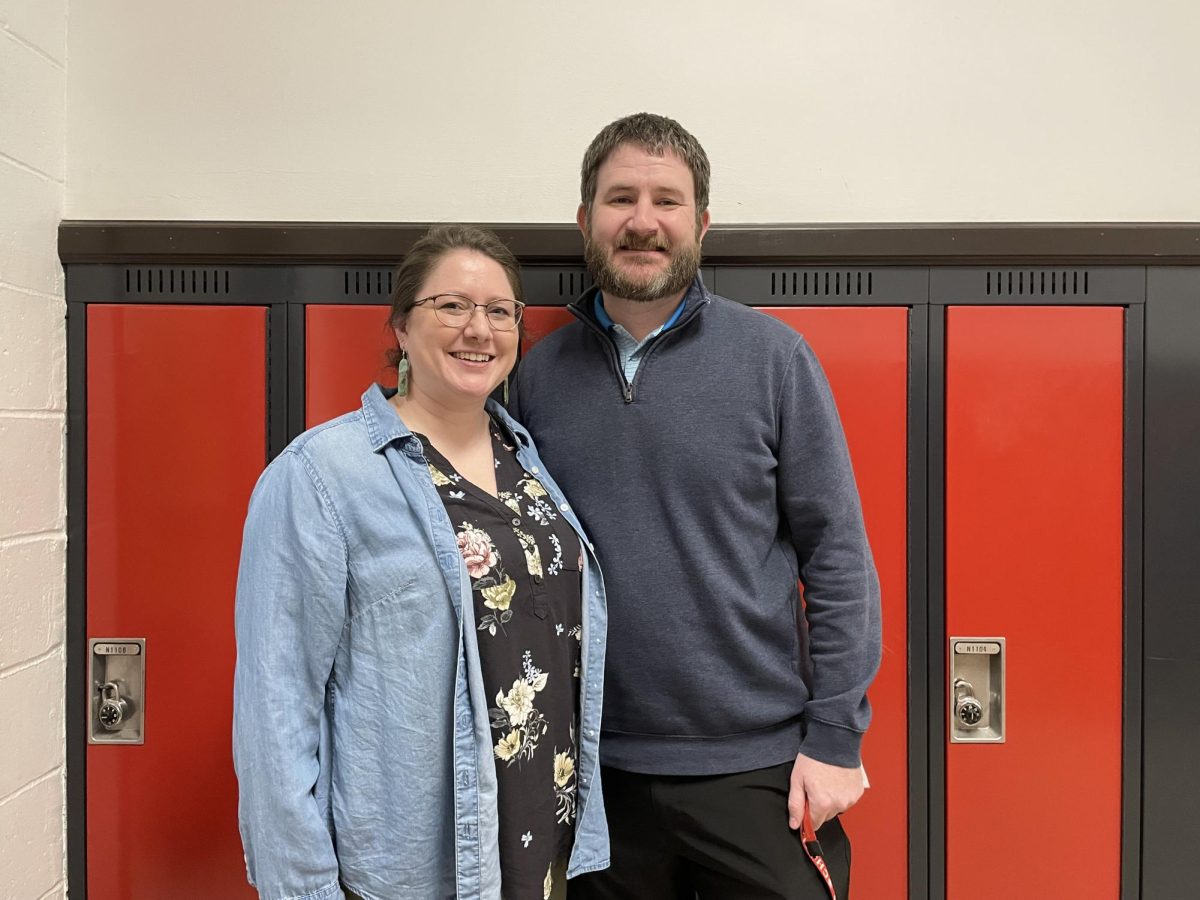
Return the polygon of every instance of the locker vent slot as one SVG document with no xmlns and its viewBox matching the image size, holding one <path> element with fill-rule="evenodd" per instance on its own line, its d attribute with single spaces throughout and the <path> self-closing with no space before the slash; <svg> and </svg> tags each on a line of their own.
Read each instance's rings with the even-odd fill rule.
<svg viewBox="0 0 1200 900">
<path fill-rule="evenodd" d="M 167 268 L 159 267 L 145 268 L 125 268 L 125 290 L 127 295 L 228 295 L 230 291 L 230 269 Z"/>
<path fill-rule="evenodd" d="M 860 271 L 772 271 L 770 281 L 770 296 L 829 297 L 871 296 L 873 292 L 873 273 Z"/>
<path fill-rule="evenodd" d="M 997 270 L 986 272 L 986 291 L 988 296 L 1085 296 L 1089 294 L 1089 274 L 1087 270 Z"/>
<path fill-rule="evenodd" d="M 573 299 L 592 286 L 592 280 L 586 271 L 559 271 L 558 276 L 558 294 L 559 298 Z"/>
<path fill-rule="evenodd" d="M 390 296 L 393 289 L 393 274 L 392 270 L 354 269 L 346 269 L 343 274 L 343 288 L 345 296 Z"/>
</svg>

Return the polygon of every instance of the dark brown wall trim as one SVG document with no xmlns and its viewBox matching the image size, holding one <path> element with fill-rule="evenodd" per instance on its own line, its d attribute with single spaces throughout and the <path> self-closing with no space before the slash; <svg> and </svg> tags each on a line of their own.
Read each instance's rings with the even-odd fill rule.
<svg viewBox="0 0 1200 900">
<path fill-rule="evenodd" d="M 703 243 L 706 264 L 789 262 L 809 264 L 862 263 L 904 265 L 1050 264 L 1200 265 L 1200 222 L 1183 223 L 1122 223 L 766 224 L 714 226 Z M 394 264 L 429 226 L 423 223 L 105 221 L 64 221 L 59 227 L 59 253 L 62 263 L 155 263 L 260 264 L 323 263 Z M 574 224 L 489 224 L 524 262 L 579 261 L 583 242 Z"/>
</svg>

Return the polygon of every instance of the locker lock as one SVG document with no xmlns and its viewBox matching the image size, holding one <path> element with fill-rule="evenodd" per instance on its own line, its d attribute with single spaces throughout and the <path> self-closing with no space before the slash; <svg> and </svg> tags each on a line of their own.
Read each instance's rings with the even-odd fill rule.
<svg viewBox="0 0 1200 900">
<path fill-rule="evenodd" d="M 983 717 L 983 707 L 974 694 L 974 689 L 970 682 L 960 678 L 954 682 L 955 702 L 955 715 L 962 727 L 973 728 L 979 725 Z"/>
<path fill-rule="evenodd" d="M 100 686 L 100 703 L 97 713 L 97 717 L 101 725 L 108 731 L 118 731 L 130 711 L 129 702 L 121 696 L 118 684 L 110 681 Z"/>
<path fill-rule="evenodd" d="M 1001 636 L 983 637 L 951 637 L 949 644 L 949 666 L 947 687 L 949 736 L 950 743 L 1004 743 L 1004 725 L 1006 705 L 1004 697 L 1006 642 Z"/>
<path fill-rule="evenodd" d="M 146 699 L 145 690 L 145 638 L 89 638 L 88 684 L 92 687 L 89 699 L 88 744 L 139 745 L 144 743 Z"/>
</svg>

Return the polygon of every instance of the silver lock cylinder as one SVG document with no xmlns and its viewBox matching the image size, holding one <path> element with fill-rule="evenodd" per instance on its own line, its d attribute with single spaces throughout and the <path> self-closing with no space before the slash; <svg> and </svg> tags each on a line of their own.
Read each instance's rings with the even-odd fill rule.
<svg viewBox="0 0 1200 900">
<path fill-rule="evenodd" d="M 116 731 L 120 728 L 130 708 L 128 701 L 120 695 L 120 686 L 115 682 L 107 682 L 99 687 L 101 698 L 97 716 L 101 725 L 107 730 Z"/>
<path fill-rule="evenodd" d="M 983 706 L 975 696 L 973 686 L 963 679 L 956 679 L 954 684 L 955 692 L 955 703 L 954 714 L 960 726 L 967 728 L 976 728 L 983 719 Z"/>
</svg>

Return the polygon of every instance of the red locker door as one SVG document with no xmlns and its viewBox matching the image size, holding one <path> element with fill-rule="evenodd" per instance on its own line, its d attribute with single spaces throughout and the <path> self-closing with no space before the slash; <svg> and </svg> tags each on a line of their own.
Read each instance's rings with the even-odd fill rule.
<svg viewBox="0 0 1200 900">
<path fill-rule="evenodd" d="M 946 636 L 1006 638 L 1006 743 L 947 745 L 947 897 L 952 898 L 1070 897 L 1117 898 L 1119 891 L 1121 788 L 1123 310 L 1119 308 L 1041 307 L 957 307 L 946 312 Z"/>
<path fill-rule="evenodd" d="M 537 307 L 531 306 L 526 308 L 523 318 L 525 331 L 525 335 L 522 344 L 522 352 L 526 352 L 539 340 L 558 328 L 577 320 L 575 316 L 564 306 L 546 307 Z"/>
<path fill-rule="evenodd" d="M 145 743 L 87 746 L 87 829 L 88 889 L 90 899 L 250 897 L 236 819 L 237 792 L 231 757 L 231 698 L 234 656 L 233 605 L 242 527 L 249 493 L 266 460 L 266 309 L 253 307 L 168 307 L 91 305 L 87 321 L 87 636 L 146 639 Z"/>
<path fill-rule="evenodd" d="M 908 308 L 763 308 L 804 334 L 819 357 L 835 394 L 854 464 L 868 532 L 880 577 L 883 602 L 884 658 L 871 694 L 875 718 L 864 745 L 864 756 L 872 786 L 859 806 L 845 816 L 853 844 L 855 895 L 872 898 L 904 898 L 907 894 L 907 476 Z M 562 307 L 530 308 L 525 312 L 531 342 L 575 318 Z"/>
<path fill-rule="evenodd" d="M 308 305 L 306 309 L 306 428 L 359 408 L 362 392 L 374 381 L 393 388 L 396 383 L 396 370 L 386 364 L 387 354 L 397 343 L 387 323 L 390 307 L 381 305 Z"/>
<path fill-rule="evenodd" d="M 843 817 L 854 849 L 853 894 L 868 898 L 906 898 L 908 891 L 908 792 L 907 509 L 908 309 L 904 307 L 762 308 L 802 333 L 817 354 L 830 382 L 846 434 L 863 507 L 865 522 L 880 580 L 883 618 L 883 655 L 880 671 L 869 693 L 874 719 L 864 741 L 863 758 L 872 785 L 858 805 Z"/>
</svg>

